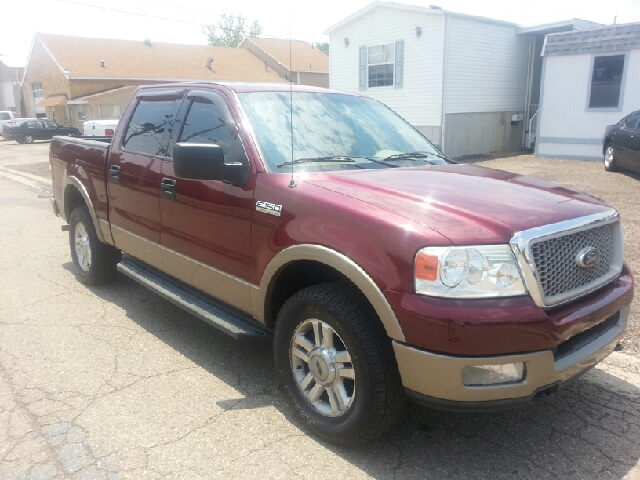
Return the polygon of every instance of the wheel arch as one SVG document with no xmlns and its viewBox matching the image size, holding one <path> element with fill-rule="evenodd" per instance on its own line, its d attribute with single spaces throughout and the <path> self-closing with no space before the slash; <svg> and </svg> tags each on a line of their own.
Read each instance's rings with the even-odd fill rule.
<svg viewBox="0 0 640 480">
<path fill-rule="evenodd" d="M 404 342 L 405 338 L 396 316 L 382 292 L 373 280 L 360 266 L 344 255 L 332 249 L 317 245 L 296 245 L 283 250 L 272 259 L 263 273 L 259 288 L 254 291 L 254 310 L 268 328 L 273 328 L 280 307 L 290 295 L 308 286 L 329 281 L 347 280 L 357 287 L 376 312 L 388 335 L 392 339 Z M 295 287 L 291 286 L 293 280 L 300 278 L 302 271 L 307 281 L 295 282 Z"/>
<path fill-rule="evenodd" d="M 606 136 L 603 142 L 602 153 L 604 155 L 606 151 L 606 148 L 610 145 L 614 146 L 615 149 L 613 138 L 609 136 L 607 138 Z"/>
<path fill-rule="evenodd" d="M 67 176 L 67 184 L 63 195 L 64 201 L 62 211 L 64 212 L 65 218 L 68 221 L 74 209 L 84 204 L 88 209 L 99 240 L 103 243 L 107 243 L 103 235 L 93 204 L 85 186 L 75 176 Z"/>
</svg>

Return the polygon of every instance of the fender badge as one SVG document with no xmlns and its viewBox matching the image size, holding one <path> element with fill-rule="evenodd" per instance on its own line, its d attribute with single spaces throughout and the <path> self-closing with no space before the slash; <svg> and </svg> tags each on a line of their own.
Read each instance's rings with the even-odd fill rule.
<svg viewBox="0 0 640 480">
<path fill-rule="evenodd" d="M 265 213 L 276 216 L 281 216 L 282 205 L 278 205 L 263 201 L 257 201 L 256 206 L 256 210 L 260 212 Z"/>
<path fill-rule="evenodd" d="M 584 268 L 589 268 L 595 266 L 599 262 L 600 258 L 600 253 L 595 247 L 588 246 L 580 251 L 576 256 L 576 263 L 580 266 Z"/>
</svg>

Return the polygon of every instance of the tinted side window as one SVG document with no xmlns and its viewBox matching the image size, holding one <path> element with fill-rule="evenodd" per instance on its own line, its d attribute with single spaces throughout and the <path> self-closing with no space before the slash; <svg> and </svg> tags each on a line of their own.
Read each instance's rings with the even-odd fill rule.
<svg viewBox="0 0 640 480">
<path fill-rule="evenodd" d="M 640 114 L 636 114 L 629 116 L 625 121 L 625 127 L 632 129 L 636 129 L 638 126 L 638 119 L 640 118 Z"/>
<path fill-rule="evenodd" d="M 171 130 L 174 120 L 174 108 L 177 100 L 157 100 L 151 99 L 147 100 L 142 98 L 136 107 L 125 133 L 123 144 L 125 149 L 134 152 L 151 155 L 164 155 L 163 135 Z"/>
<path fill-rule="evenodd" d="M 209 99 L 201 97 L 197 97 L 193 99 L 188 111 L 180 137 L 179 142 L 184 143 L 216 144 L 221 146 L 226 158 L 229 154 L 231 141 L 232 139 L 228 126 L 224 119 L 225 116 L 215 104 Z"/>
<path fill-rule="evenodd" d="M 56 129 L 58 125 L 53 122 L 44 122 L 45 128 L 50 129 Z"/>
<path fill-rule="evenodd" d="M 42 122 L 36 121 L 28 121 L 27 124 L 28 128 L 34 129 L 38 128 L 42 128 Z"/>
</svg>

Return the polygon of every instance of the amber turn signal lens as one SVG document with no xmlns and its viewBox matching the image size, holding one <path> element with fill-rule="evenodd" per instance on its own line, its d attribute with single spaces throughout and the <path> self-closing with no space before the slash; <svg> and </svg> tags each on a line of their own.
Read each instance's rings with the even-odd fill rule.
<svg viewBox="0 0 640 480">
<path fill-rule="evenodd" d="M 420 280 L 432 282 L 436 281 L 438 277 L 438 256 L 421 252 L 417 255 L 416 262 L 416 270 L 415 274 L 417 279 Z"/>
</svg>

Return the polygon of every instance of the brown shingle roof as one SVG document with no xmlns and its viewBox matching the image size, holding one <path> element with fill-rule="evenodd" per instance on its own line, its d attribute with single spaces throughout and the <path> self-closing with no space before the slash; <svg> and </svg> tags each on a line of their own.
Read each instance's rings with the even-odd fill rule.
<svg viewBox="0 0 640 480">
<path fill-rule="evenodd" d="M 318 49 L 313 47 L 311 43 L 297 40 L 291 40 L 291 71 L 306 71 L 329 72 L 329 57 L 325 53 Z M 279 39 L 252 37 L 248 37 L 244 40 L 252 42 L 264 51 L 273 57 L 283 65 L 288 68 L 290 63 L 290 43 L 289 39 Z"/>
<path fill-rule="evenodd" d="M 63 96 L 57 95 L 59 96 L 53 96 L 43 100 L 36 104 L 37 107 L 47 107 L 62 106 L 67 105 L 67 100 L 66 96 L 62 95 Z"/>
<path fill-rule="evenodd" d="M 35 35 L 40 39 L 62 67 L 69 72 L 71 78 L 86 77 L 97 78 L 195 80 L 258 82 L 280 82 L 284 81 L 272 69 L 266 71 L 263 63 L 247 50 L 223 47 L 161 43 L 153 43 L 150 47 L 142 41 L 77 37 L 38 33 Z M 213 58 L 212 70 L 206 68 L 208 57 Z M 101 66 L 103 60 L 105 67 Z"/>
</svg>

